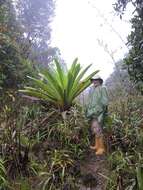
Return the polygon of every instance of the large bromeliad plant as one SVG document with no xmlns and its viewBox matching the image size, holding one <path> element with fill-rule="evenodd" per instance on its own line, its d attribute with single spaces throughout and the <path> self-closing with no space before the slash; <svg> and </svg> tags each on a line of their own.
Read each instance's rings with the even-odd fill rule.
<svg viewBox="0 0 143 190">
<path fill-rule="evenodd" d="M 46 101 L 47 101 L 53 104 L 57 107 L 62 111 L 68 110 L 72 105 L 76 97 L 88 87 L 91 83 L 90 79 L 95 75 L 98 71 L 93 72 L 85 78 L 83 79 L 84 76 L 87 71 L 91 66 L 91 65 L 88 66 L 84 69 L 82 69 L 80 64 L 78 63 L 78 59 L 76 58 L 73 62 L 70 69 L 69 70 L 65 72 L 58 60 L 55 60 L 55 63 L 56 67 L 39 73 L 40 79 L 31 77 L 28 76 L 29 79 L 33 81 L 33 87 L 26 86 L 23 90 L 19 90 L 22 92 L 27 95 Z"/>
</svg>

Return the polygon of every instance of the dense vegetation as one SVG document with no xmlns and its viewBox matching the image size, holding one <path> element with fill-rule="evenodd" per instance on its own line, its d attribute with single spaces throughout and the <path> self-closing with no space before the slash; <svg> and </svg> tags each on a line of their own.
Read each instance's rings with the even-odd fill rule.
<svg viewBox="0 0 143 190">
<path fill-rule="evenodd" d="M 142 132 L 143 121 L 142 117 L 143 111 L 143 99 L 142 94 L 143 84 L 143 80 L 142 47 L 142 41 L 143 37 L 142 34 L 143 14 L 143 10 L 142 1 L 124 1 L 120 0 L 116 2 L 114 7 L 117 13 L 120 14 L 121 20 L 124 15 L 124 13 L 128 7 L 128 4 L 131 3 L 134 8 L 134 12 L 133 17 L 131 20 L 132 30 L 128 37 L 129 53 L 122 62 L 122 60 L 116 64 L 113 74 L 109 78 L 106 83 L 109 88 L 110 94 L 112 98 L 110 105 L 110 110 L 112 119 L 111 128 L 110 143 L 111 153 L 108 158 L 109 160 L 111 172 L 111 177 L 108 184 L 108 189 L 137 189 L 141 190 L 143 187 L 143 153 L 142 148 L 143 130 Z"/>
<path fill-rule="evenodd" d="M 60 56 L 60 52 L 58 48 L 50 46 L 51 34 L 50 22 L 54 16 L 55 1 L 51 0 L 21 0 L 13 2 L 10 0 L 2 0 L 0 3 L 0 112 L 0 189 L 5 190 L 15 189 L 28 190 L 75 190 L 80 188 L 81 177 L 80 164 L 85 157 L 89 149 L 90 140 L 89 135 L 89 126 L 84 114 L 84 102 L 80 104 L 77 98 L 91 83 L 90 78 L 99 71 L 95 71 L 88 76 L 84 77 L 90 65 L 83 69 L 76 58 L 68 70 L 65 63 Z M 106 134 L 109 146 L 109 154 L 107 154 L 109 175 L 104 177 L 108 180 L 107 189 L 112 190 L 142 190 L 143 184 L 143 152 L 142 148 L 143 144 L 143 107 L 142 86 L 143 82 L 142 53 L 142 26 L 143 22 L 142 11 L 142 1 L 134 1 L 135 13 L 131 21 L 132 27 L 132 31 L 128 38 L 129 48 L 129 52 L 125 59 L 116 63 L 114 71 L 106 82 L 110 95 L 109 117 L 107 119 L 107 127 Z M 115 5 L 115 9 L 122 17 L 127 6 L 130 1 L 120 0 Z"/>
<path fill-rule="evenodd" d="M 143 55 L 143 40 L 142 42 L 143 36 L 143 4 L 142 0 L 137 0 L 133 1 L 129 0 L 117 0 L 116 4 L 115 5 L 115 9 L 118 14 L 120 14 L 121 18 L 128 7 L 129 2 L 130 3 L 132 4 L 134 8 L 133 17 L 131 18 L 131 22 L 132 30 L 128 37 L 129 54 L 128 55 L 124 60 L 126 64 L 130 77 L 130 79 L 134 81 L 137 85 L 141 92 L 143 91 L 143 65 L 142 61 Z"/>
<path fill-rule="evenodd" d="M 142 126 L 143 122 L 142 117 L 143 109 L 142 111 L 143 103 L 143 99 L 141 96 L 133 95 L 129 95 L 124 98 L 119 98 L 112 103 L 111 102 L 110 108 L 112 115 L 113 122 L 111 126 L 112 130 L 110 137 L 110 143 L 111 153 L 108 158 L 109 160 L 111 172 L 108 189 L 137 189 L 141 190 L 143 186 L 142 187 L 143 181 L 143 172 L 142 168 L 143 160 L 143 150 L 142 152 L 143 140 L 142 142 L 143 136 Z"/>
<path fill-rule="evenodd" d="M 110 174 L 108 185 L 107 189 L 142 189 L 142 177 L 143 173 L 142 169 L 143 159 L 142 161 L 143 156 L 142 145 L 143 133 L 142 129 L 143 123 L 142 115 L 143 111 L 143 98 L 140 93 L 136 89 L 136 85 L 129 81 L 129 77 L 127 72 L 123 72 L 121 76 L 119 71 L 116 67 L 114 71 L 107 81 L 106 85 L 108 86 L 109 91 L 111 99 L 109 109 L 110 113 L 109 132 L 109 139 L 110 153 L 108 157 L 109 162 Z M 115 84 L 110 87 L 110 82 L 114 80 Z M 118 62 L 119 66 L 120 66 L 124 63 Z M 118 75 L 116 74 L 118 70 Z"/>
</svg>

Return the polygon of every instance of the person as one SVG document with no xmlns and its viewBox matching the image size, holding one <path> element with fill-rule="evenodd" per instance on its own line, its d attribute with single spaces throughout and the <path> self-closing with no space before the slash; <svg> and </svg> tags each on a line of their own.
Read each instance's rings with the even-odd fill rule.
<svg viewBox="0 0 143 190">
<path fill-rule="evenodd" d="M 94 149 L 96 153 L 96 155 L 101 155 L 105 153 L 106 152 L 104 142 L 103 128 L 105 116 L 107 114 L 108 102 L 108 94 L 106 89 L 107 88 L 102 85 L 103 84 L 103 80 L 101 77 L 97 76 L 96 77 L 91 79 L 91 81 L 93 84 L 93 88 L 92 88 L 88 98 L 88 103 L 86 107 L 86 116 L 90 122 L 91 126 L 91 130 L 93 134 L 94 132 L 95 138 L 95 145 L 90 147 L 93 151 Z"/>
</svg>

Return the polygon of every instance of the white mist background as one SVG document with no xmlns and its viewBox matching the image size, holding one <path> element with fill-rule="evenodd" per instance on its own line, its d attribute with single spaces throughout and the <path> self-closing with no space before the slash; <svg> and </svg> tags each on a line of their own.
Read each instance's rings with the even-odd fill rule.
<svg viewBox="0 0 143 190">
<path fill-rule="evenodd" d="M 89 72 L 96 70 L 100 70 L 99 74 L 103 79 L 107 79 L 109 75 L 113 72 L 114 63 L 109 54 L 103 49 L 106 44 L 106 50 L 107 48 L 110 53 L 111 51 L 116 61 L 123 58 L 125 54 L 128 50 L 125 44 L 127 40 L 127 37 L 131 30 L 129 20 L 132 14 L 131 7 L 129 11 L 124 15 L 122 21 L 120 18 L 115 12 L 113 8 L 113 3 L 115 3 L 115 0 L 107 0 L 109 1 L 101 0 L 57 0 L 56 3 L 55 17 L 52 23 L 52 46 L 56 46 L 60 49 L 63 59 L 65 60 L 69 67 L 74 59 L 74 58 L 78 57 L 81 64 L 84 67 L 91 63 L 93 64 Z M 100 45 L 98 41 L 103 42 L 104 45 Z"/>
</svg>

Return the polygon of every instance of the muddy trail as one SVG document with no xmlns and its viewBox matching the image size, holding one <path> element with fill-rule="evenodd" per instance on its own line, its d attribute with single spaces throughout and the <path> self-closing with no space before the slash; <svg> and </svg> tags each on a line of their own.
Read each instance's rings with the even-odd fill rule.
<svg viewBox="0 0 143 190">
<path fill-rule="evenodd" d="M 95 153 L 92 151 L 90 151 L 87 155 L 85 160 L 81 163 L 81 174 L 82 178 L 81 179 L 81 183 L 80 190 L 106 190 L 107 182 L 107 180 L 106 175 L 107 177 L 109 172 L 108 168 L 108 165 L 107 158 L 104 154 L 104 156 L 95 156 Z"/>
</svg>

